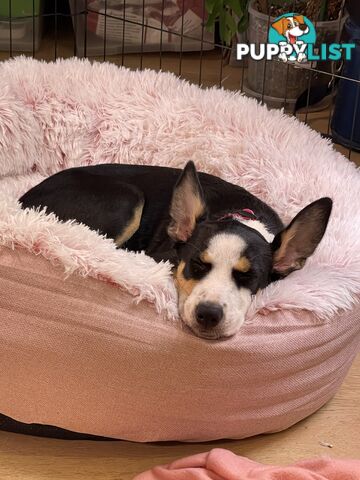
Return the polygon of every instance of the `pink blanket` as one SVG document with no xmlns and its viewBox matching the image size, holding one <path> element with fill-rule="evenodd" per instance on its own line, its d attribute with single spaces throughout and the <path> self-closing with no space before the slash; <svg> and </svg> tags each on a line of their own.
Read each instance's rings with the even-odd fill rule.
<svg viewBox="0 0 360 480">
<path fill-rule="evenodd" d="M 238 456 L 228 450 L 220 449 L 214 449 L 209 452 L 198 454 L 178 460 L 167 466 L 160 466 L 136 476 L 134 480 L 360 480 L 360 460 L 342 460 L 326 458 L 320 458 L 302 461 L 291 466 L 277 466 L 263 465 L 243 457 Z"/>
</svg>

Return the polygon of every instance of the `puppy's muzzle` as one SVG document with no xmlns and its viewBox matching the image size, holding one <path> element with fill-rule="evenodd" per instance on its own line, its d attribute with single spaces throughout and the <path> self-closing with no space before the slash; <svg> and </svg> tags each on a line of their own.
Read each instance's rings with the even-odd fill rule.
<svg viewBox="0 0 360 480">
<path fill-rule="evenodd" d="M 195 310 L 195 314 L 196 320 L 199 326 L 204 329 L 210 329 L 216 327 L 220 322 L 224 316 L 224 312 L 222 306 L 218 304 L 209 302 L 203 302 L 198 304 Z"/>
<path fill-rule="evenodd" d="M 299 26 L 300 30 L 304 32 L 307 31 L 308 28 L 306 24 L 300 24 Z"/>
</svg>

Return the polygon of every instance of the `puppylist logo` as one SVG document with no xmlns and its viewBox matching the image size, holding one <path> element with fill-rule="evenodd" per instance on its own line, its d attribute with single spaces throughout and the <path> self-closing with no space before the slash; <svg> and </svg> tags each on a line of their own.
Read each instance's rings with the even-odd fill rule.
<svg viewBox="0 0 360 480">
<path fill-rule="evenodd" d="M 287 14 L 276 19 L 271 25 L 268 36 L 269 45 L 277 45 L 279 48 L 278 58 L 284 61 L 297 62 L 302 63 L 307 61 L 307 50 L 310 45 L 315 45 L 316 39 L 316 32 L 313 24 L 305 17 L 301 15 L 291 14 Z"/>
<path fill-rule="evenodd" d="M 339 60 L 343 57 L 347 60 L 351 59 L 352 50 L 355 48 L 355 44 L 340 44 L 336 43 L 328 44 L 321 44 L 317 49 L 315 46 L 317 36 L 315 28 L 313 24 L 307 17 L 293 13 L 287 13 L 277 18 L 271 24 L 268 35 L 268 44 L 237 44 L 237 59 L 242 60 L 245 56 L 250 55 L 252 59 L 258 60 L 278 58 L 284 62 L 299 63 L 305 63 L 314 61 Z"/>
</svg>

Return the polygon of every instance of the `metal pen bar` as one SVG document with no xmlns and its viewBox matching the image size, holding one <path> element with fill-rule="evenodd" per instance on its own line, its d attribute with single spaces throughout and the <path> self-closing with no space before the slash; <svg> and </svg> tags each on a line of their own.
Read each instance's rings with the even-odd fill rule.
<svg viewBox="0 0 360 480">
<path fill-rule="evenodd" d="M 261 103 L 264 104 L 265 92 L 265 85 L 267 66 L 267 58 L 265 58 L 264 68 L 263 77 L 262 92 L 261 99 Z M 268 6 L 268 14 L 267 27 L 267 31 L 269 31 L 271 20 L 271 13 L 270 6 Z"/>
<path fill-rule="evenodd" d="M 145 33 L 145 0 L 142 0 L 142 27 L 141 40 L 140 55 L 141 53 L 140 60 L 140 70 L 144 69 L 143 68 L 143 55 L 144 51 Z"/>
<path fill-rule="evenodd" d="M 76 13 L 66 13 L 58 12 L 57 15 L 59 17 L 75 17 L 87 13 L 86 9 L 85 9 L 80 12 Z M 19 16 L 11 16 L 12 21 L 13 20 L 21 20 L 28 19 L 28 20 L 32 19 L 33 15 L 29 15 Z M 54 17 L 54 13 L 40 13 L 34 15 L 35 18 L 43 18 Z M 6 17 L 3 17 L 3 21 L 10 21 L 10 15 Z M 113 18 L 117 18 L 119 17 L 115 17 Z"/>
<path fill-rule="evenodd" d="M 340 13 L 339 15 L 338 26 L 338 31 L 341 35 L 341 25 L 342 21 L 345 11 L 345 0 L 343 0 Z M 327 132 L 328 136 L 330 134 L 332 117 L 334 108 L 333 101 L 332 101 L 330 105 L 330 108 L 328 120 Z M 335 88 L 335 76 L 332 76 L 332 79 L 330 80 L 331 84 L 331 99 L 333 100 Z M 335 66 L 336 62 L 334 62 L 336 61 L 332 62 L 333 67 Z"/>
<path fill-rule="evenodd" d="M 304 123 L 306 124 L 308 123 L 308 119 L 310 102 L 310 93 L 312 84 L 313 74 L 314 72 L 318 72 L 319 70 L 320 69 L 315 69 L 309 68 L 310 72 L 309 78 L 308 87 L 307 99 L 305 116 Z M 317 17 L 314 23 L 315 30 L 316 30 L 318 21 L 318 17 Z"/>
<path fill-rule="evenodd" d="M 57 20 L 58 22 L 57 13 L 57 0 L 55 0 L 54 4 L 55 6 L 54 25 L 55 34 L 54 51 L 54 58 L 55 62 L 57 58 L 57 43 L 58 31 L 58 27 Z"/>
<path fill-rule="evenodd" d="M 349 154 L 348 158 L 351 159 L 351 157 L 353 149 L 354 141 L 355 127 L 357 120 L 357 115 L 360 109 L 359 107 L 360 95 L 360 84 L 357 85 L 356 98 L 354 108 L 354 112 L 352 122 L 352 129 L 350 139 L 350 143 Z"/>
<path fill-rule="evenodd" d="M 184 30 L 184 22 L 185 4 L 185 0 L 182 0 L 182 7 L 181 24 L 180 43 L 179 63 L 179 70 L 178 75 L 181 76 L 182 72 L 182 58 L 183 50 Z"/>
<path fill-rule="evenodd" d="M 224 49 L 226 49 L 226 46 L 221 45 L 221 49 L 220 66 L 220 70 L 219 83 L 219 87 L 222 87 L 223 77 L 223 67 L 224 53 Z"/>
<path fill-rule="evenodd" d="M 202 73 L 203 53 L 203 41 L 204 37 L 205 19 L 205 0 L 202 0 L 203 4 L 202 12 L 202 16 L 201 35 L 200 54 L 199 76 L 198 85 L 201 86 L 202 80 Z"/>
<path fill-rule="evenodd" d="M 162 68 L 162 57 L 163 39 L 163 34 L 164 16 L 165 0 L 162 0 L 161 18 L 160 31 L 160 44 L 159 49 L 160 47 L 159 56 L 159 70 L 163 69 Z"/>
<path fill-rule="evenodd" d="M 304 123 L 307 124 L 309 111 L 310 99 L 310 93 L 311 89 L 313 72 L 317 70 L 310 70 L 309 80 L 308 83 L 307 96 L 306 109 Z"/>
<path fill-rule="evenodd" d="M 124 61 L 125 45 L 125 35 L 126 17 L 126 0 L 123 0 L 123 23 L 122 40 L 121 63 L 122 67 L 124 65 Z"/>
<path fill-rule="evenodd" d="M 285 83 L 284 100 L 284 108 L 286 111 L 287 97 L 288 88 L 289 74 L 289 67 L 290 69 L 289 63 L 287 63 L 286 68 L 286 78 Z M 295 9 L 295 0 L 293 0 L 292 6 L 292 10 L 294 13 Z"/>
<path fill-rule="evenodd" d="M 33 15 L 32 20 L 32 57 L 35 58 L 35 44 L 36 40 L 35 33 L 35 0 L 33 0 L 32 3 L 32 11 Z M 39 24 L 38 25 L 39 27 Z"/>
<path fill-rule="evenodd" d="M 241 76 L 240 91 L 243 92 L 244 81 L 245 77 L 245 62 L 246 61 L 242 60 L 242 71 Z"/>
<path fill-rule="evenodd" d="M 104 9 L 104 30 L 103 49 L 103 61 L 107 60 L 106 59 L 106 53 L 107 35 L 107 0 L 105 0 Z"/>
<path fill-rule="evenodd" d="M 88 24 L 87 16 L 89 11 L 88 6 L 88 0 L 85 0 L 85 4 L 84 19 L 85 23 L 84 30 L 84 55 L 85 59 L 87 56 L 87 36 L 88 38 L 87 31 L 88 27 L 87 22 Z"/>
<path fill-rule="evenodd" d="M 320 73 L 329 77 L 334 77 L 338 79 L 350 80 L 354 82 L 359 84 L 360 82 L 360 80 L 352 79 L 348 77 L 339 74 L 329 73 L 331 72 L 319 71 L 318 69 L 311 67 L 304 67 L 300 65 L 298 66 L 292 66 L 292 68 L 297 68 L 309 70 L 311 72 L 316 73 Z"/>
<path fill-rule="evenodd" d="M 74 0 L 75 4 L 74 2 L 75 13 L 76 15 L 74 19 L 72 19 L 72 21 L 74 29 L 74 56 L 77 56 L 77 21 L 78 23 L 77 2 L 79 0 Z"/>
<path fill-rule="evenodd" d="M 9 38 L 10 44 L 9 53 L 10 59 L 13 55 L 12 54 L 12 0 L 9 0 Z"/>
</svg>

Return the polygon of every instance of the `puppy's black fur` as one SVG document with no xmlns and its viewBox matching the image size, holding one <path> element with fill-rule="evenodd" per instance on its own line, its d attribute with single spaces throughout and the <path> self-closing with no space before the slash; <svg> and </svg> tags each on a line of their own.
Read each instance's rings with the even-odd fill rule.
<svg viewBox="0 0 360 480">
<path fill-rule="evenodd" d="M 133 236 L 121 246 L 133 251 L 144 251 L 157 260 L 168 259 L 175 261 L 177 257 L 176 242 L 166 233 L 170 220 L 170 206 L 174 189 L 182 172 L 180 169 L 152 166 L 108 164 L 75 168 L 62 171 L 48 178 L 25 194 L 20 200 L 23 208 L 46 207 L 47 212 L 53 212 L 63 221 L 74 219 L 115 240 L 122 232 L 132 215 L 134 206 L 144 202 L 140 226 Z M 250 208 L 255 212 L 258 219 L 274 234 L 282 229 L 283 225 L 278 215 L 269 206 L 241 187 L 226 182 L 217 177 L 200 172 L 198 176 L 207 208 L 200 221 L 205 219 L 210 222 L 207 231 L 209 235 L 225 228 L 244 228 L 244 235 L 248 229 L 231 220 L 216 222 L 222 215 L 237 211 L 242 208 Z M 189 169 L 194 169 L 193 164 L 189 163 Z"/>
</svg>

